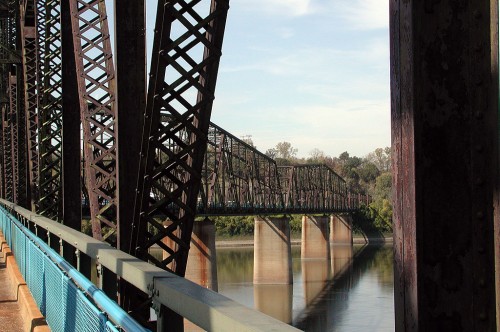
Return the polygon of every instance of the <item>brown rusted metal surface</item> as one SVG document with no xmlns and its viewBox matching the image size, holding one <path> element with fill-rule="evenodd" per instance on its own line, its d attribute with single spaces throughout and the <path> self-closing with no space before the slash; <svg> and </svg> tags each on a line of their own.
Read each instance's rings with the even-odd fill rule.
<svg viewBox="0 0 500 332">
<path fill-rule="evenodd" d="M 172 261 L 175 274 L 184 275 L 201 180 L 201 174 L 216 81 L 228 6 L 228 0 L 198 1 L 186 2 L 182 0 L 167 2 L 159 0 L 152 55 L 150 80 L 142 141 L 137 194 L 134 212 L 134 230 L 128 251 L 142 258 L 147 259 L 164 268 Z M 161 262 L 148 254 L 148 249 L 156 244 L 169 253 L 169 257 Z M 163 223 L 154 219 L 155 215 L 165 215 L 173 222 L 170 227 L 164 228 Z M 172 238 L 176 245 L 172 248 L 167 247 L 161 240 L 166 237 Z M 162 113 L 173 120 L 164 126 L 161 119 Z M 164 189 L 165 180 L 172 181 L 173 186 L 170 191 Z M 162 194 L 159 198 L 152 197 L 151 192 L 156 190 Z M 160 161 L 160 151 L 169 159 Z M 177 229 L 179 236 L 173 235 Z M 153 236 L 152 229 L 158 233 Z"/>
<path fill-rule="evenodd" d="M 37 60 L 37 51 L 35 20 L 35 5 L 34 0 L 25 0 L 21 7 L 21 34 L 22 56 L 24 87 L 24 118 L 26 149 L 25 167 L 27 172 L 25 185 L 26 185 L 27 198 L 26 205 L 33 211 L 37 211 L 38 201 L 37 187 L 38 183 L 38 142 L 37 138 L 38 132 L 38 102 L 37 85 L 38 81 Z"/>
<path fill-rule="evenodd" d="M 40 73 L 39 121 L 39 192 L 39 213 L 52 219 L 62 221 L 62 99 L 62 67 L 60 9 L 60 0 L 38 0 L 36 4 L 36 12 L 38 39 L 38 54 Z"/>
<path fill-rule="evenodd" d="M 12 176 L 12 202 L 17 203 L 18 201 L 18 187 L 19 179 L 18 156 L 18 141 L 17 108 L 18 104 L 17 93 L 17 79 L 16 75 L 9 75 L 9 83 L 8 87 L 10 104 L 9 106 L 8 121 L 8 126 L 10 130 L 10 159 L 12 164 L 11 168 Z"/>
<path fill-rule="evenodd" d="M 92 1 L 79 1 L 70 1 L 76 71 L 77 75 L 81 115 L 84 137 L 84 153 L 86 181 L 89 197 L 93 238 L 105 240 L 116 232 L 118 202 L 116 195 L 117 178 L 116 169 L 116 126 L 114 72 L 109 31 L 105 4 L 104 0 Z"/>
<path fill-rule="evenodd" d="M 496 68 L 498 43 L 496 18 L 490 23 L 490 6 L 497 2 L 484 0 L 460 3 L 450 0 L 436 2 L 390 1 L 392 133 L 393 163 L 395 279 L 395 303 L 396 331 L 440 331 L 444 330 L 483 331 L 494 331 L 496 323 L 495 313 L 493 205 L 493 190 L 498 181 L 496 166 L 498 134 L 498 73 Z"/>
<path fill-rule="evenodd" d="M 82 199 L 80 178 L 81 174 L 81 144 L 80 137 L 81 127 L 78 90 L 73 42 L 73 35 L 72 30 L 69 4 L 70 0 L 63 0 L 61 3 L 61 30 L 62 64 L 61 70 L 62 74 L 62 107 L 64 111 L 62 115 L 63 130 L 62 135 L 62 154 L 63 218 L 64 224 L 74 229 L 81 230 L 82 220 Z M 75 257 L 74 253 L 69 247 L 65 247 L 64 253 L 65 259 L 71 262 L 75 262 Z"/>
</svg>

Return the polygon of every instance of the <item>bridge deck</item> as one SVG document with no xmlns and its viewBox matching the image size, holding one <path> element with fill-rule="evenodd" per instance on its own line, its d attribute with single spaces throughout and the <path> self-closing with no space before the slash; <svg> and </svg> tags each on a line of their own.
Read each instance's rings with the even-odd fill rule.
<svg viewBox="0 0 500 332">
<path fill-rule="evenodd" d="M 17 294 L 14 290 L 6 268 L 6 260 L 5 253 L 0 252 L 0 324 L 1 330 L 8 331 L 24 331 L 23 325 L 23 321 L 21 317 L 21 311 Z"/>
</svg>

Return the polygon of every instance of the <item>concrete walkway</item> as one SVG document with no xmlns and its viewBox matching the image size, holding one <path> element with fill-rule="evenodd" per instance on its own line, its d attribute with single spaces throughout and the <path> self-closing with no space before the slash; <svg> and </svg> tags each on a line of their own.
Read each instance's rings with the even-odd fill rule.
<svg viewBox="0 0 500 332">
<path fill-rule="evenodd" d="M 15 332 L 24 330 L 23 321 L 21 317 L 21 310 L 18 301 L 17 292 L 14 292 L 6 267 L 5 254 L 4 252 L 0 252 L 0 331 L 11 331 Z"/>
</svg>

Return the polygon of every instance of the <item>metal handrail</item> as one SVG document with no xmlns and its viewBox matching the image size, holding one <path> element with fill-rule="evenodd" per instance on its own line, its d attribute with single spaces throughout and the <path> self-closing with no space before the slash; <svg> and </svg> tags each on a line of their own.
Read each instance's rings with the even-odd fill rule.
<svg viewBox="0 0 500 332">
<path fill-rule="evenodd" d="M 151 295 L 154 301 L 167 307 L 204 329 L 210 331 L 300 331 L 293 327 L 257 311 L 246 307 L 222 295 L 194 283 L 186 279 L 159 268 L 110 246 L 106 243 L 95 239 L 80 232 L 3 199 L 0 199 L 0 203 L 15 212 L 20 216 L 58 237 L 120 277 L 124 279 L 142 291 Z"/>
<path fill-rule="evenodd" d="M 141 332 L 150 331 L 141 326 L 133 319 L 115 302 L 110 299 L 102 290 L 98 288 L 84 276 L 75 268 L 54 251 L 50 246 L 32 233 L 28 231 L 25 226 L 9 214 L 7 217 L 15 224 L 18 229 L 42 251 L 46 255 L 64 271 L 69 278 L 74 281 L 76 285 L 88 295 L 100 309 L 104 311 L 113 322 L 117 324 L 126 331 Z M 3 212 L 5 209 L 1 208 Z"/>
</svg>

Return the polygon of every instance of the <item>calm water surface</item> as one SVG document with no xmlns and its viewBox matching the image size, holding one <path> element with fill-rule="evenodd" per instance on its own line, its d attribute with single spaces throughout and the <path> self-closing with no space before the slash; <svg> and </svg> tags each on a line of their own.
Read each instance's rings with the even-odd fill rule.
<svg viewBox="0 0 500 332">
<path fill-rule="evenodd" d="M 293 285 L 253 285 L 253 248 L 217 248 L 218 281 L 219 293 L 245 305 L 256 309 L 306 331 L 337 331 L 341 332 L 354 331 L 394 331 L 393 276 L 393 257 L 392 246 L 332 246 L 331 260 L 300 260 L 300 247 L 292 247 Z"/>
</svg>

